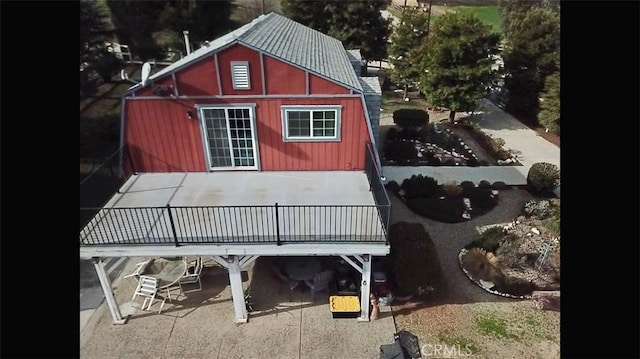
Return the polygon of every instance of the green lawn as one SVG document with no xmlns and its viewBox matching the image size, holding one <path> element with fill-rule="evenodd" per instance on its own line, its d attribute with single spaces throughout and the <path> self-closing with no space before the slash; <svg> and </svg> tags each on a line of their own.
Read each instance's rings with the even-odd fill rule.
<svg viewBox="0 0 640 359">
<path fill-rule="evenodd" d="M 483 23 L 492 26 L 492 32 L 501 33 L 501 21 L 498 6 L 495 5 L 491 6 L 458 6 L 452 7 L 457 11 L 470 11 L 474 13 Z"/>
<path fill-rule="evenodd" d="M 431 26 L 432 25 L 438 17 L 444 13 L 450 11 L 470 11 L 473 13 L 484 23 L 491 26 L 493 32 L 501 33 L 501 21 L 499 11 L 497 5 L 468 5 L 450 6 L 446 7 L 439 5 L 432 6 Z M 398 18 L 401 18 L 401 9 L 390 6 L 386 9 Z"/>
</svg>

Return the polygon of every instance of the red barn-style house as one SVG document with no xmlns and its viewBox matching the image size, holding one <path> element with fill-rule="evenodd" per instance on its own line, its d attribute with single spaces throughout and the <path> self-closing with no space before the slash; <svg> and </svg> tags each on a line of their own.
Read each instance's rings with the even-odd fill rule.
<svg viewBox="0 0 640 359">
<path fill-rule="evenodd" d="M 340 256 L 360 273 L 361 320 L 368 320 L 372 257 L 389 254 L 387 237 L 390 203 L 382 183 L 376 141 L 381 91 L 377 77 L 360 77 L 359 50 L 346 50 L 340 41 L 277 14 L 270 13 L 210 42 L 133 87 L 123 96 L 121 169 L 124 184 L 103 207 L 80 211 L 92 211 L 80 232 L 80 253 L 82 258 L 93 258 L 114 322 L 124 322 L 101 261 L 105 257 L 148 257 L 207 256 L 228 270 L 237 323 L 247 319 L 241 275 L 242 268 L 260 256 Z"/>
</svg>

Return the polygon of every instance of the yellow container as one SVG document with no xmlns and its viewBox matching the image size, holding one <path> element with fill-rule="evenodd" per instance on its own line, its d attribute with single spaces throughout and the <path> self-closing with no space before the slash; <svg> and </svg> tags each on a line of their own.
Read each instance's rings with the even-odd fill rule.
<svg viewBox="0 0 640 359">
<path fill-rule="evenodd" d="M 357 317 L 360 312 L 360 306 L 359 297 L 355 296 L 330 296 L 330 310 L 335 318 L 344 318 Z"/>
</svg>

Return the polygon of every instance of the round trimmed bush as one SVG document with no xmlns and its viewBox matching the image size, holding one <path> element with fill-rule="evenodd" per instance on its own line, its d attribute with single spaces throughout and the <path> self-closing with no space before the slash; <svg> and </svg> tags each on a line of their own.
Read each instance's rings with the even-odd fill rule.
<svg viewBox="0 0 640 359">
<path fill-rule="evenodd" d="M 420 174 L 418 175 L 412 175 L 412 177 L 404 180 L 401 186 L 405 193 L 405 198 L 407 199 L 419 197 L 432 197 L 436 192 L 438 188 L 437 180 L 431 177 Z"/>
<path fill-rule="evenodd" d="M 459 223 L 467 220 L 461 217 L 465 210 L 464 204 L 461 198 L 450 198 L 440 199 L 436 197 L 425 198 L 423 197 L 408 199 L 407 201 L 407 205 L 411 210 L 420 215 L 427 218 L 446 223 Z"/>
<path fill-rule="evenodd" d="M 422 110 L 416 109 L 399 109 L 393 112 L 393 120 L 395 124 L 403 129 L 415 129 L 424 126 L 428 124 L 429 116 L 427 112 Z"/>
<path fill-rule="evenodd" d="M 459 184 L 462 188 L 464 193 L 467 193 L 476 187 L 472 181 L 463 181 Z"/>
<path fill-rule="evenodd" d="M 496 190 L 504 190 L 508 189 L 508 187 L 506 183 L 502 181 L 497 181 L 493 183 L 492 187 Z"/>
<path fill-rule="evenodd" d="M 485 180 L 481 180 L 478 184 L 478 188 L 487 189 L 492 189 L 492 185 L 489 181 Z"/>
<path fill-rule="evenodd" d="M 552 195 L 553 190 L 560 184 L 560 172 L 557 166 L 553 164 L 544 162 L 539 162 L 532 165 L 528 172 L 527 179 L 527 185 L 530 191 L 536 194 L 546 196 Z"/>
</svg>

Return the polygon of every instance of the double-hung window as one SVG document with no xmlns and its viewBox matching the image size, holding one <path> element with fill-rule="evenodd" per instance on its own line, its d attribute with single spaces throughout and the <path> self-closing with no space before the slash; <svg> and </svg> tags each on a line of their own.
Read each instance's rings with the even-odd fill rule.
<svg viewBox="0 0 640 359">
<path fill-rule="evenodd" d="M 340 132 L 341 106 L 328 105 L 326 106 L 282 106 L 283 130 L 283 136 L 285 141 L 340 141 Z"/>
</svg>

